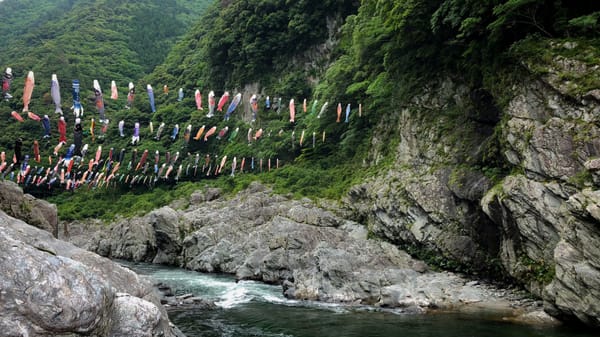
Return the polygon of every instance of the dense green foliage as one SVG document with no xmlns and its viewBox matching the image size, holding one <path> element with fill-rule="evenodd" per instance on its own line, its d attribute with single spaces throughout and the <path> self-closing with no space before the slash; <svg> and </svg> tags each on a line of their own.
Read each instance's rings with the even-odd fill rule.
<svg viewBox="0 0 600 337">
<path fill-rule="evenodd" d="M 215 1 L 194 25 L 186 25 L 195 17 L 187 10 L 204 1 L 111 1 L 70 1 L 43 2 L 37 9 L 32 1 L 6 0 L 0 7 L 11 8 L 11 15 L 0 14 L 0 29 L 11 31 L 6 38 L 6 53 L 0 54 L 0 65 L 12 64 L 18 76 L 14 83 L 16 99 L 0 105 L 3 114 L 20 106 L 19 98 L 25 72 L 32 68 L 43 80 L 56 71 L 64 79 L 78 78 L 91 85 L 91 79 L 116 80 L 122 88 L 130 79 L 138 83 L 138 96 L 132 110 L 123 112 L 124 94 L 114 103 L 107 103 L 107 113 L 113 123 L 104 140 L 104 148 L 127 149 L 129 156 L 133 149 L 128 139 L 119 137 L 114 122 L 123 119 L 129 131 L 136 120 L 142 123 L 142 141 L 137 150 L 180 151 L 186 160 L 197 153 L 219 157 L 225 155 L 280 160 L 283 168 L 267 173 L 225 177 L 205 182 L 223 187 L 227 191 L 236 191 L 256 178 L 273 184 L 277 191 L 302 196 L 339 198 L 349 186 L 379 169 L 366 160 L 372 134 L 383 118 L 392 123 L 400 106 L 405 106 L 424 84 L 441 77 L 449 77 L 465 83 L 491 105 L 502 105 L 507 79 L 519 72 L 519 61 L 527 60 L 541 70 L 547 56 L 535 58 L 550 40 L 583 38 L 577 51 L 586 50 L 586 63 L 596 62 L 599 53 L 594 38 L 599 30 L 600 5 L 593 1 L 527 0 L 439 0 L 287 1 L 265 0 Z M 100 216 L 148 209 L 182 196 L 195 185 L 182 182 L 154 189 L 141 196 L 141 191 L 86 192 L 104 202 Z M 241 130 L 234 141 L 184 142 L 181 137 L 174 141 L 165 136 L 159 141 L 150 138 L 148 122 L 166 124 L 166 136 L 177 122 L 182 132 L 189 123 L 193 126 L 192 135 L 202 125 Z M 206 111 L 196 110 L 192 92 L 201 89 L 206 107 L 207 92 L 214 89 L 217 99 L 227 89 L 232 94 L 244 92 L 242 104 L 230 121 L 206 117 Z M 487 157 L 474 165 L 497 179 L 508 170 L 500 158 L 502 144 L 491 142 Z M 93 211 L 74 211 L 88 194 L 60 195 L 54 198 L 68 219 L 89 216 Z M 10 131 L 0 136 L 0 144 L 10 146 L 15 134 L 41 134 L 39 125 L 29 121 L 20 125 L 0 121 Z M 256 122 L 250 122 L 248 99 L 253 92 L 260 95 L 260 112 Z M 264 109 L 264 97 L 283 97 L 284 107 L 280 113 Z M 154 86 L 158 111 L 151 115 L 144 88 L 147 82 Z M 352 106 L 348 123 L 336 122 L 335 108 L 339 104 Z M 248 128 L 265 130 L 262 139 L 249 146 L 245 140 Z M 50 111 L 50 98 L 38 90 L 34 108 Z M 297 117 L 294 123 L 289 122 L 287 104 L 290 98 L 295 98 Z M 326 100 L 330 105 L 321 119 L 316 117 L 321 106 Z M 587 89 L 595 86 L 598 79 L 584 78 Z M 185 98 L 178 102 L 175 90 L 184 88 Z M 390 139 L 386 145 L 389 152 L 398 141 Z M 302 112 L 301 105 L 306 98 L 309 112 Z M 162 85 L 168 85 L 172 93 L 162 93 Z M 30 28 L 25 28 L 23 20 L 30 17 Z M 299 139 L 304 131 L 304 146 L 299 146 Z M 131 203 L 134 195 L 145 202 Z M 176 43 L 176 37 L 185 31 L 185 35 Z M 46 152 L 55 144 L 44 144 Z M 459 115 L 452 125 L 465 118 Z M 125 192 L 123 200 L 114 196 Z M 314 133 L 317 146 L 311 146 Z M 68 80 L 61 84 L 68 91 Z M 364 115 L 358 116 L 359 103 Z M 327 140 L 321 142 L 323 131 Z"/>
<path fill-rule="evenodd" d="M 265 162 L 264 173 L 253 173 L 239 174 L 234 177 L 226 175 L 218 179 L 199 179 L 195 181 L 184 181 L 177 183 L 161 184 L 152 189 L 143 187 L 132 188 L 126 185 L 114 187 L 91 189 L 86 188 L 80 189 L 75 192 L 47 191 L 46 198 L 57 204 L 61 220 L 67 221 L 94 218 L 110 221 L 119 216 L 129 217 L 142 215 L 152 210 L 174 202 L 182 207 L 186 207 L 188 197 L 192 192 L 208 187 L 217 187 L 227 194 L 236 193 L 250 185 L 254 181 L 259 181 L 274 187 L 275 193 L 288 194 L 292 190 L 291 196 L 298 198 L 306 196 L 314 197 L 337 198 L 345 191 L 338 188 L 359 182 L 350 180 L 356 176 L 351 165 L 346 165 L 329 169 L 299 165 L 288 165 L 268 173 Z"/>
<path fill-rule="evenodd" d="M 353 0 L 336 1 L 332 0 L 315 1 L 311 0 L 291 1 L 267 0 L 249 0 L 245 1 L 217 1 L 207 11 L 203 18 L 173 50 L 165 62 L 149 79 L 167 82 L 179 87 L 214 88 L 218 95 L 223 90 L 239 88 L 251 83 L 260 83 L 260 88 L 286 96 L 305 96 L 311 93 L 310 79 L 320 75 L 328 60 L 321 60 L 314 56 L 319 51 L 327 48 L 327 39 L 335 38 L 333 29 L 348 15 L 356 9 L 357 3 Z"/>
<path fill-rule="evenodd" d="M 600 4 L 587 1 L 525 0 L 445 0 L 433 1 L 421 0 L 387 1 L 368 0 L 363 2 L 358 15 L 349 18 L 345 30 L 353 38 L 343 47 L 346 54 L 337 60 L 343 64 L 332 69 L 340 68 L 332 75 L 334 83 L 352 83 L 346 91 L 354 95 L 362 93 L 372 96 L 379 92 L 389 93 L 392 88 L 398 88 L 407 93 L 429 78 L 441 75 L 461 77 L 476 88 L 496 79 L 496 70 L 511 64 L 507 52 L 512 44 L 532 34 L 539 34 L 554 38 L 592 32 L 598 28 L 597 18 Z"/>
<path fill-rule="evenodd" d="M 0 65 L 11 66 L 17 75 L 25 75 L 26 71 L 33 70 L 43 75 L 58 73 L 63 78 L 80 78 L 84 84 L 95 78 L 120 80 L 119 82 L 138 79 L 162 62 L 171 47 L 196 19 L 208 4 L 208 0 L 115 1 L 65 0 L 53 1 L 25 0 L 4 0 L 0 6 L 0 28 L 3 33 L 3 52 L 0 56 Z"/>
<path fill-rule="evenodd" d="M 183 199 L 194 191 L 198 189 L 197 185 L 189 183 L 183 183 L 174 188 L 168 185 L 161 186 L 149 193 L 146 188 L 139 189 L 121 188 L 103 188 L 91 190 L 84 189 L 79 190 L 75 193 L 60 193 L 55 195 L 51 200 L 58 205 L 61 220 L 65 220 L 88 219 L 93 218 L 105 220 L 114 220 L 115 217 L 120 216 L 128 217 L 142 214 L 163 206 L 174 200 Z"/>
<path fill-rule="evenodd" d="M 599 3 L 583 1 L 527 0 L 437 0 L 415 0 L 393 1 L 367 0 L 362 2 L 357 14 L 348 17 L 342 31 L 343 35 L 340 40 L 340 55 L 328 69 L 326 75 L 316 88 L 316 97 L 340 97 L 342 101 L 363 101 L 368 112 L 359 132 L 366 133 L 384 116 L 389 120 L 394 118 L 378 112 L 395 111 L 407 104 L 427 84 L 441 78 L 452 78 L 471 87 L 474 106 L 481 105 L 480 99 L 484 96 L 486 105 L 499 111 L 510 95 L 510 80 L 524 74 L 519 64 L 526 59 L 537 65 L 547 63 L 552 51 L 548 46 L 549 41 L 565 37 L 586 36 L 570 54 L 585 51 L 577 58 L 585 58 L 585 64 L 594 64 L 599 53 L 596 43 L 588 37 L 598 30 Z M 511 170 L 502 160 L 502 145 L 497 137 L 491 137 L 486 155 L 480 162 L 472 163 L 474 169 L 492 172 L 496 180 Z M 592 88 L 598 83 L 592 74 L 581 80 L 588 84 L 577 87 L 580 91 Z M 464 110 L 455 120 L 469 118 Z M 339 151 L 347 151 L 349 147 L 342 141 Z"/>
<path fill-rule="evenodd" d="M 0 148 L 11 149 L 17 136 L 22 136 L 25 140 L 24 148 L 30 149 L 33 139 L 39 139 L 44 132 L 39 123 L 28 120 L 20 125 L 8 116 L 12 110 L 21 111 L 23 86 L 26 74 L 31 70 L 35 73 L 36 83 L 30 107 L 37 115 L 49 114 L 54 120 L 52 100 L 49 95 L 51 74 L 57 73 L 61 87 L 63 109 L 67 112 L 71 104 L 71 79 L 80 79 L 82 101 L 87 112 L 93 111 L 92 98 L 92 79 L 99 80 L 107 98 L 110 91 L 110 81 L 115 80 L 120 87 L 122 99 L 116 104 L 107 103 L 107 114 L 111 118 L 120 113 L 125 104 L 124 89 L 129 81 L 136 82 L 163 61 L 171 47 L 206 8 L 210 0 L 103 1 L 77 0 L 51 1 L 29 0 L 6 0 L 0 3 L 0 29 L 3 39 L 3 49 L 0 55 L 0 74 L 7 67 L 11 67 L 14 75 L 11 92 L 14 97 L 10 102 L 0 101 L 0 127 L 4 131 L 0 136 Z M 56 145 L 53 140 L 53 144 L 42 144 L 42 150 L 48 151 Z M 71 125 L 72 115 L 67 113 L 65 118 Z M 139 90 L 145 87 L 145 83 L 139 83 Z M 54 133 L 56 128 L 53 121 Z"/>
</svg>

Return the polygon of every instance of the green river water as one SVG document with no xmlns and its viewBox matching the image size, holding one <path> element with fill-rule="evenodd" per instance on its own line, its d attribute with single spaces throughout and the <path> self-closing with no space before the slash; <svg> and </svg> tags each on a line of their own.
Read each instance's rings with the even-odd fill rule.
<svg viewBox="0 0 600 337">
<path fill-rule="evenodd" d="M 400 311 L 387 310 L 383 311 L 367 307 L 351 308 L 345 306 L 301 301 L 288 300 L 282 296 L 280 287 L 248 281 L 237 282 L 230 276 L 200 273 L 155 265 L 126 263 L 126 265 L 140 274 L 148 275 L 172 287 L 177 295 L 189 293 L 215 301 L 219 309 L 213 310 L 190 309 L 169 311 L 170 319 L 189 337 L 199 336 L 214 337 L 287 336 L 292 337 L 401 337 L 506 337 L 510 336 L 529 337 L 586 337 L 599 336 L 596 331 L 564 326 L 558 327 L 542 327 L 509 323 L 490 313 L 466 314 L 407 314 Z"/>
</svg>

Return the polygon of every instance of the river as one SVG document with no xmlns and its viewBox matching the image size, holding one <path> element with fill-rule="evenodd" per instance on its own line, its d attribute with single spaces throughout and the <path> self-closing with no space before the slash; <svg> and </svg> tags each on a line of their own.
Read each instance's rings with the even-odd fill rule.
<svg viewBox="0 0 600 337">
<path fill-rule="evenodd" d="M 377 310 L 368 307 L 350 308 L 346 306 L 302 301 L 289 300 L 282 296 L 280 287 L 249 281 L 236 282 L 233 277 L 222 275 L 206 274 L 156 265 L 123 263 L 128 267 L 143 275 L 148 275 L 170 286 L 177 295 L 189 293 L 215 301 L 219 309 L 215 310 L 174 310 L 169 312 L 170 319 L 189 337 L 276 337 L 392 337 L 396 336 L 425 337 L 514 337 L 589 337 L 598 336 L 590 331 L 563 326 L 557 327 L 546 327 L 515 324 L 502 321 L 498 316 L 490 313 L 466 314 L 409 314 L 391 310 Z"/>
</svg>

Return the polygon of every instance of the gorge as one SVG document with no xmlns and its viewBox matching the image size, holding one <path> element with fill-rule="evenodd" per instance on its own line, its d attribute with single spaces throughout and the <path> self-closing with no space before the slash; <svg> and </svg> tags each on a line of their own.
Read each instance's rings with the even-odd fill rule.
<svg viewBox="0 0 600 337">
<path fill-rule="evenodd" d="M 89 153 L 74 157 L 73 172 L 65 160 L 72 137 L 64 147 L 55 147 L 57 134 L 42 141 L 37 120 L 0 119 L 3 159 L 0 186 L 2 262 L 0 327 L 10 335 L 127 335 L 137 329 L 141 335 L 178 335 L 148 280 L 85 250 L 113 259 L 164 265 L 205 273 L 229 274 L 241 282 L 256 281 L 281 287 L 281 301 L 328 303 L 413 314 L 486 310 L 493 308 L 498 317 L 552 324 L 559 322 L 596 328 L 600 325 L 600 122 L 599 6 L 585 1 L 374 1 L 216 1 L 118 2 L 59 1 L 54 4 L 8 0 L 0 2 L 0 28 L 6 31 L 6 52 L 0 55 L 0 66 L 13 68 L 12 98 L 0 101 L 0 114 L 22 111 L 24 76 L 32 68 L 41 79 L 58 72 L 64 97 L 71 90 L 70 78 L 81 78 L 86 130 L 82 135 Z M 108 122 L 95 126 L 91 85 L 97 77 L 103 85 L 114 78 L 122 89 L 130 81 L 139 89 L 131 106 L 125 95 L 105 100 Z M 210 118 L 192 94 L 196 90 L 222 97 L 225 91 L 243 97 L 231 118 L 223 119 L 224 110 Z M 58 118 L 45 85 L 37 81 L 30 105 L 39 114 L 49 113 L 53 128 Z M 18 138 L 23 139 L 23 155 L 30 155 L 28 167 L 10 161 Z M 150 110 L 144 89 L 149 83 L 155 87 L 156 112 Z M 135 122 L 141 135 L 138 143 L 129 141 Z M 119 120 L 130 128 L 125 137 L 116 128 Z M 69 46 L 78 53 L 61 53 L 58 46 Z M 257 95 L 257 116 L 253 117 L 252 95 Z M 348 106 L 347 123 L 341 117 L 341 106 Z M 77 121 L 71 113 L 64 113 L 69 126 Z M 215 136 L 193 137 L 211 129 Z M 267 107 L 267 96 L 280 104 Z M 52 239 L 48 232 L 76 246 Z M 145 164 L 140 159 L 143 153 L 151 153 Z M 69 298 L 64 307 L 55 298 Z M 20 22 L 28 16 L 31 28 Z M 156 129 L 165 126 L 162 139 Z M 32 145 L 39 140 L 38 156 Z"/>
</svg>

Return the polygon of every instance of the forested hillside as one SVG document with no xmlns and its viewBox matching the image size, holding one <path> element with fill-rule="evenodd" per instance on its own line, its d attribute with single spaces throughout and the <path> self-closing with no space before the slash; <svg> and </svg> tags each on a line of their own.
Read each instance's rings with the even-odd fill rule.
<svg viewBox="0 0 600 337">
<path fill-rule="evenodd" d="M 0 5 L 0 27 L 3 39 L 3 48 L 0 58 L 1 73 L 10 66 L 14 77 L 11 87 L 12 100 L 0 102 L 0 125 L 4 131 L 0 137 L 0 143 L 3 149 L 11 149 L 17 136 L 24 137 L 28 150 L 33 139 L 40 139 L 44 133 L 39 122 L 16 123 L 10 116 L 10 112 L 15 110 L 20 112 L 23 106 L 22 97 L 25 78 L 28 71 L 34 71 L 36 84 L 31 101 L 31 110 L 41 116 L 49 113 L 55 134 L 58 116 L 53 113 L 54 109 L 50 95 L 50 78 L 53 73 L 57 74 L 62 92 L 62 103 L 70 129 L 74 119 L 68 108 L 72 105 L 71 94 L 71 81 L 79 78 L 85 111 L 92 111 L 93 105 L 92 80 L 98 79 L 105 93 L 110 93 L 110 82 L 114 80 L 126 94 L 127 83 L 131 81 L 135 83 L 162 62 L 171 48 L 198 18 L 209 4 L 209 0 L 125 1 L 99 1 L 77 0 L 60 1 L 20 0 L 5 0 Z M 125 98 L 117 104 L 106 104 L 111 118 L 112 112 L 122 110 L 125 104 Z M 49 155 L 49 150 L 57 144 L 52 140 L 52 144 L 42 144 L 42 154 Z M 144 88 L 145 84 L 139 84 L 140 88 Z"/>
<path fill-rule="evenodd" d="M 188 33 L 186 37 L 170 54 L 163 66 L 155 72 L 153 78 L 181 86 L 187 86 L 195 84 L 216 88 L 240 88 L 247 84 L 256 83 L 284 95 L 309 94 L 310 90 L 308 80 L 319 76 L 328 64 L 329 57 L 335 41 L 339 36 L 338 31 L 348 15 L 355 13 L 359 2 L 350 0 L 338 1 L 264 1 L 252 0 L 250 1 L 217 1 L 209 9 L 201 21 Z"/>
<path fill-rule="evenodd" d="M 186 32 L 208 5 L 209 0 L 124 1 L 59 0 L 55 1 L 23 0 L 5 0 L 0 6 L 0 28 L 3 33 L 3 52 L 0 56 L 0 65 L 10 65 L 21 73 L 31 69 L 42 74 L 59 73 L 65 78 L 80 77 L 83 81 L 94 78 L 136 79 L 153 70 L 156 65 L 161 63 L 173 44 Z"/>
<path fill-rule="evenodd" d="M 390 163 L 386 155 L 399 140 L 390 129 L 375 129 L 382 119 L 392 121 L 398 117 L 397 111 L 434 78 L 454 78 L 484 98 L 481 103 L 501 108 L 507 80 L 523 71 L 519 63 L 536 55 L 545 41 L 585 38 L 582 48 L 598 48 L 598 4 L 587 1 L 508 0 L 504 1 L 437 0 L 368 1 L 275 1 L 271 0 L 215 1 L 200 18 L 196 16 L 208 1 L 67 1 L 47 2 L 6 0 L 1 4 L 0 25 L 6 35 L 5 52 L 0 55 L 0 66 L 12 66 L 17 76 L 13 83 L 14 99 L 0 105 L 3 116 L 21 108 L 20 94 L 26 72 L 33 69 L 40 84 L 34 91 L 32 110 L 42 114 L 52 110 L 47 87 L 51 72 L 60 75 L 63 100 L 70 104 L 70 79 L 79 78 L 86 88 L 87 110 L 83 123 L 86 130 L 92 117 L 97 117 L 92 101 L 91 80 L 102 80 L 110 123 L 104 138 L 93 140 L 87 132 L 85 141 L 93 152 L 100 143 L 104 148 L 125 149 L 128 161 L 134 151 L 159 151 L 163 164 L 165 152 L 182 152 L 181 165 L 193 165 L 195 154 L 220 159 L 224 156 L 242 158 L 261 160 L 281 160 L 282 170 L 251 177 L 224 178 L 216 182 L 235 189 L 245 186 L 249 180 L 261 179 L 299 195 L 340 197 L 348 187 Z M 224 110 L 211 119 L 206 116 L 209 91 L 218 100 L 226 90 L 232 96 L 243 93 L 240 107 L 228 121 L 223 119 Z M 28 149 L 36 134 L 41 136 L 40 125 L 28 120 L 20 125 L 7 116 L 7 132 L 0 137 L 0 144 L 10 150 L 16 134 L 26 137 Z M 502 144 L 488 141 L 490 155 L 473 164 L 499 178 L 512 169 L 499 155 Z M 191 137 L 204 128 L 238 133 L 233 141 L 190 141 L 182 136 L 189 124 Z M 135 81 L 138 92 L 132 110 L 124 110 L 126 82 Z M 109 80 L 117 81 L 121 95 L 116 102 L 107 101 Z M 154 86 L 157 111 L 152 113 L 145 90 L 146 84 Z M 129 139 L 135 122 L 141 123 L 141 142 L 133 146 Z M 257 119 L 252 121 L 249 98 L 257 94 Z M 267 108 L 266 97 L 283 99 L 278 109 Z M 597 78 L 589 77 L 584 88 L 574 89 L 574 95 L 596 85 Z M 288 102 L 294 98 L 297 117 L 290 123 Z M 201 92 L 205 110 L 196 108 L 194 90 Z M 597 53 L 579 55 L 588 65 L 597 61 Z M 128 137 L 119 137 L 116 124 L 123 119 Z M 56 141 L 42 144 L 46 155 L 52 152 Z M 159 124 L 165 123 L 162 139 L 156 139 Z M 172 139 L 168 137 L 177 124 L 180 131 Z M 370 142 L 374 133 L 385 142 Z M 108 204 L 118 209 L 119 205 L 111 198 Z M 263 135 L 258 142 L 255 136 L 258 129 Z M 181 88 L 185 96 L 178 98 L 177 89 Z M 77 205 L 77 193 L 70 200 Z M 131 173 L 122 168 L 122 177 Z M 162 91 L 165 84 L 171 91 Z"/>
<path fill-rule="evenodd" d="M 396 112 L 423 90 L 424 85 L 441 78 L 452 78 L 467 85 L 480 98 L 473 98 L 486 111 L 499 110 L 511 93 L 506 87 L 510 80 L 526 73 L 521 63 L 543 55 L 541 64 L 553 56 L 541 50 L 546 43 L 566 38 L 585 41 L 579 47 L 593 50 L 587 53 L 570 52 L 587 64 L 597 63 L 600 5 L 587 1 L 512 0 L 508 1 L 430 1 L 416 0 L 394 1 L 309 1 L 285 2 L 254 0 L 248 1 L 216 2 L 204 18 L 168 56 L 166 62 L 148 77 L 148 82 L 173 83 L 184 88 L 197 87 L 202 91 L 215 90 L 218 98 L 225 90 L 244 91 L 246 101 L 252 93 L 258 94 L 262 104 L 268 95 L 284 97 L 284 105 L 292 97 L 299 107 L 303 99 L 308 99 L 309 114 L 300 114 L 294 124 L 287 123 L 287 116 L 273 115 L 272 111 L 261 109 L 257 123 L 251 125 L 247 115 L 228 123 L 219 122 L 218 127 L 262 127 L 274 133 L 284 129 L 286 139 L 272 137 L 260 145 L 266 157 L 275 155 L 296 161 L 296 168 L 307 167 L 306 171 L 286 174 L 282 182 L 291 190 L 318 194 L 324 192 L 322 188 L 306 187 L 302 178 L 324 168 L 319 175 L 325 176 L 333 196 L 382 160 L 369 157 L 366 149 L 374 147 L 384 156 L 399 140 L 392 133 L 386 142 L 371 145 L 370 140 L 377 124 L 382 118 L 392 121 L 400 115 Z M 500 154 L 502 143 L 488 142 L 488 155 L 473 165 L 484 168 L 497 178 L 511 170 Z M 316 148 L 293 147 L 292 138 L 296 143 L 304 130 L 308 136 L 325 132 L 329 142 Z M 336 106 L 340 102 L 344 111 L 349 103 L 351 112 L 348 124 L 336 122 Z M 576 90 L 580 94 L 598 86 L 598 80 L 589 75 Z M 164 117 L 172 124 L 186 122 L 187 115 L 174 114 L 176 106 Z M 324 118 L 315 118 L 325 101 L 330 103 Z M 193 113 L 190 122 L 194 126 L 208 121 Z M 227 153 L 244 152 L 229 145 L 220 151 Z M 451 115 L 456 113 L 466 119 L 465 112 L 447 111 Z M 358 118 L 359 103 L 366 113 Z M 492 124 L 499 122 L 498 117 L 492 117 Z M 377 130 L 382 134 L 391 130 Z"/>
<path fill-rule="evenodd" d="M 0 29 L 3 33 L 3 50 L 0 56 L 2 71 L 7 67 L 12 67 L 15 78 L 13 85 L 14 100 L 10 106 L 15 110 L 23 87 L 23 80 L 30 69 L 36 74 L 38 89 L 33 92 L 33 102 L 38 111 L 43 106 L 39 100 L 49 87 L 51 73 L 56 73 L 59 77 L 64 94 L 69 93 L 71 79 L 79 79 L 84 89 L 91 88 L 92 79 L 98 79 L 107 88 L 112 79 L 124 87 L 130 81 L 136 81 L 154 69 L 157 64 L 161 63 L 171 47 L 198 17 L 210 1 L 169 0 L 165 1 L 101 1 L 71 0 L 67 1 L 7 0 L 0 3 Z"/>
</svg>

